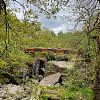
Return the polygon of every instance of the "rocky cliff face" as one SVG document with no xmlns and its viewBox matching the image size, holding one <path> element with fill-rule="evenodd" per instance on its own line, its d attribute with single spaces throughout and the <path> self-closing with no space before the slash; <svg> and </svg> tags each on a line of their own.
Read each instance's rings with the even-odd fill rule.
<svg viewBox="0 0 100 100">
<path fill-rule="evenodd" d="M 39 81 L 39 82 L 46 77 L 49 77 L 51 74 L 51 78 L 48 79 L 49 82 L 49 79 L 52 79 L 54 75 L 58 74 L 58 73 L 62 74 L 59 76 L 64 76 L 62 75 L 66 74 L 67 70 L 72 69 L 74 67 L 75 63 L 76 62 L 70 61 L 48 61 L 41 59 L 37 59 L 35 63 L 34 70 L 35 68 L 34 73 L 35 78 Z"/>
</svg>

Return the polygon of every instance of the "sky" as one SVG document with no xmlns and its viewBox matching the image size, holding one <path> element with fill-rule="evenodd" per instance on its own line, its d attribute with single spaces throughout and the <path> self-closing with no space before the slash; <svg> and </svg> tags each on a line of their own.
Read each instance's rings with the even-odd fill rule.
<svg viewBox="0 0 100 100">
<path fill-rule="evenodd" d="M 56 33 L 60 32 L 60 31 L 64 32 L 68 32 L 74 30 L 75 22 L 75 15 L 73 15 L 72 11 L 72 7 L 71 9 L 70 5 L 66 11 L 62 10 L 58 13 L 55 15 L 58 16 L 56 19 L 53 17 L 52 17 L 49 19 L 47 19 L 45 15 L 40 13 L 38 13 L 38 21 L 41 23 L 42 27 L 42 28 L 46 28 L 50 30 L 52 30 Z M 9 4 L 11 9 L 13 9 L 13 10 L 17 9 L 17 12 L 14 12 L 18 19 L 22 20 L 24 18 L 23 13 L 23 9 L 18 3 L 10 2 L 10 4 Z M 34 11 L 36 12 L 37 8 L 33 7 L 35 6 L 30 5 L 30 6 L 33 10 Z M 19 3 L 23 4 L 24 3 L 23 0 L 20 1 L 20 0 L 16 0 L 19 1 L 21 2 Z M 63 15 L 67 17 L 68 18 L 63 18 L 60 16 L 64 16 Z M 9 0 L 11 1 L 13 0 Z"/>
</svg>

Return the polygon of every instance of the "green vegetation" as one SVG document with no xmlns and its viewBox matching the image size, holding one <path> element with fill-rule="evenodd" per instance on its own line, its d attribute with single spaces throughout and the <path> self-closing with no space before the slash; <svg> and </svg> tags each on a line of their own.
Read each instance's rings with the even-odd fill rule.
<svg viewBox="0 0 100 100">
<path fill-rule="evenodd" d="M 95 46 L 93 47 L 92 45 L 94 45 L 92 41 L 91 40 L 91 52 L 87 52 L 88 48 L 87 38 L 85 34 L 82 34 L 83 32 L 64 33 L 60 32 L 57 36 L 54 32 L 47 30 L 42 30 L 41 27 L 40 23 L 36 22 L 32 23 L 22 21 L 22 22 L 17 19 L 12 13 L 8 12 L 7 19 L 9 23 L 8 30 L 8 32 L 6 32 L 3 18 L 4 18 L 2 14 L 0 17 L 0 29 L 1 33 L 0 34 L 1 39 L 0 48 L 0 83 L 9 83 L 20 84 L 26 81 L 21 79 L 23 78 L 20 78 L 22 75 L 27 74 L 28 68 L 27 62 L 33 62 L 37 57 L 40 58 L 46 58 L 49 60 L 54 60 L 71 59 L 73 55 L 73 54 L 69 56 L 67 55 L 59 55 L 51 53 L 44 53 L 44 54 L 36 52 L 34 55 L 28 54 L 24 52 L 24 48 L 31 47 L 37 47 L 56 48 L 65 48 L 75 50 L 80 53 L 79 54 L 80 58 L 84 60 L 82 61 L 82 62 L 78 63 L 75 69 L 77 69 L 77 74 L 76 71 L 67 71 L 70 73 L 66 73 L 66 78 L 67 76 L 69 81 L 66 81 L 66 82 L 62 88 L 62 85 L 60 91 L 61 95 L 59 95 L 61 99 L 61 100 L 65 100 L 65 98 L 69 100 L 77 100 L 76 98 L 80 97 L 83 100 L 92 100 L 93 96 L 92 90 L 90 88 L 88 89 L 92 84 L 91 82 L 94 78 L 94 67 L 96 66 L 89 66 L 93 64 L 93 62 L 90 63 L 86 62 L 85 61 L 85 60 L 89 59 L 87 57 L 88 53 L 89 53 L 91 60 L 95 59 Z M 47 100 L 45 99 L 49 96 L 46 94 L 42 94 L 41 97 L 43 100 Z M 81 71 L 85 66 L 84 73 L 84 75 L 82 74 L 81 76 Z M 90 67 L 93 67 L 93 71 L 89 70 Z M 79 66 L 81 66 L 80 71 L 79 68 L 78 70 Z M 12 77 L 13 80 L 9 79 Z M 88 71 L 88 73 L 85 72 L 86 71 Z M 83 63 L 83 61 L 84 61 L 84 65 Z M 87 82 L 89 82 L 90 80 L 90 83 Z"/>
<path fill-rule="evenodd" d="M 60 98 L 60 100 L 93 100 L 94 96 L 96 95 L 94 90 L 93 92 L 93 88 L 99 89 L 100 87 L 100 17 L 100 11 L 96 8 L 100 8 L 99 7 L 93 6 L 95 8 L 91 9 L 93 4 L 88 3 L 89 5 L 85 6 L 79 5 L 83 2 L 81 0 L 77 0 L 79 1 L 77 5 L 76 6 L 79 15 L 80 15 L 79 19 L 79 23 L 81 20 L 84 24 L 83 29 L 80 31 L 66 32 L 67 33 L 60 32 L 56 35 L 53 31 L 46 29 L 41 29 L 41 23 L 35 21 L 31 22 L 26 18 L 22 21 L 18 20 L 16 16 L 9 10 L 7 10 L 7 15 L 1 10 L 6 10 L 4 5 L 5 4 L 0 1 L 0 84 L 12 84 L 25 86 L 25 88 L 28 92 L 26 93 L 24 90 L 23 95 L 25 96 L 29 99 L 32 100 L 32 98 L 43 100 L 48 100 L 48 97 L 50 100 L 52 96 L 54 100 L 56 99 L 54 98 Z M 71 61 L 75 62 L 75 65 L 73 69 L 68 69 L 64 75 L 65 75 L 66 79 L 63 83 L 58 86 L 52 87 L 40 87 L 37 82 L 36 84 L 32 81 L 33 76 L 32 78 L 27 77 L 29 74 L 29 69 L 30 65 L 34 66 L 34 63 L 37 58 L 45 59 L 48 61 L 53 60 L 60 61 L 64 60 L 65 61 Z M 54 2 L 50 8 L 46 9 L 50 2 L 48 2 L 48 3 L 44 1 L 40 3 L 40 0 L 36 2 L 33 0 L 32 3 L 37 5 L 36 6 L 38 7 L 39 11 L 46 12 L 46 17 L 49 18 L 52 16 L 56 18 L 58 16 L 53 16 L 62 9 L 62 7 L 65 7 L 64 2 L 59 2 L 56 6 Z M 31 54 L 25 53 L 25 48 L 31 48 L 29 47 L 34 47 L 55 48 L 64 48 L 70 50 L 75 51 L 76 54 L 75 54 L 71 52 L 69 55 L 55 54 L 51 52 L 40 53 L 38 52 Z M 30 17 L 32 12 L 29 10 L 24 17 L 29 17 Z M 34 14 L 34 18 L 35 20 L 38 16 Z M 54 94 L 48 92 L 52 92 L 53 89 Z M 85 2 L 87 3 L 87 0 Z M 17 0 L 12 0 L 15 1 Z M 67 1 L 66 4 L 68 3 Z M 82 19 L 81 17 L 82 14 Z"/>
<path fill-rule="evenodd" d="M 61 86 L 58 90 L 58 87 L 43 87 L 42 90 L 40 98 L 40 100 L 48 100 L 48 98 L 52 98 L 52 99 L 56 98 L 60 98 L 60 100 L 79 100 L 77 99 L 86 100 L 92 100 L 94 95 L 93 91 L 89 88 L 81 88 L 73 86 L 74 87 L 68 88 L 70 89 L 62 87 Z"/>
</svg>

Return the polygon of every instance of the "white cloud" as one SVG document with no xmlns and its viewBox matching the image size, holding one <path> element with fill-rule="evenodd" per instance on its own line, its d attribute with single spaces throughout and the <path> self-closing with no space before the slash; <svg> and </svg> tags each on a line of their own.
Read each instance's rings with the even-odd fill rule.
<svg viewBox="0 0 100 100">
<path fill-rule="evenodd" d="M 60 18 L 54 20 L 54 18 L 49 19 L 48 20 L 44 14 L 39 14 L 39 18 L 38 21 L 41 22 L 42 26 L 42 27 L 49 28 L 49 29 L 55 31 L 53 32 L 57 33 L 61 31 L 66 32 L 72 29 L 73 29 L 75 21 L 74 23 L 74 21 L 72 22 L 68 19 L 70 18 L 70 20 L 72 15 L 71 11 L 70 13 L 66 11 L 62 11 L 60 12 L 56 15 Z M 10 7 L 14 9 L 18 8 L 16 9 L 20 8 L 20 12 L 17 12 L 15 13 L 18 19 L 22 20 L 24 16 L 23 15 L 23 10 L 21 6 L 17 3 L 14 4 L 14 2 L 11 2 L 10 6 L 12 6 Z M 64 15 L 70 17 L 68 18 L 64 19 L 67 21 L 65 21 L 59 17 L 62 15 Z M 24 3 L 22 1 L 24 0 L 22 0 L 21 3 Z M 36 9 L 34 7 L 31 8 Z M 73 20 L 75 19 L 71 19 Z"/>
<path fill-rule="evenodd" d="M 65 25 L 64 24 L 56 28 L 51 29 L 55 32 L 56 33 L 57 33 L 61 31 L 66 32 L 67 30 Z"/>
</svg>

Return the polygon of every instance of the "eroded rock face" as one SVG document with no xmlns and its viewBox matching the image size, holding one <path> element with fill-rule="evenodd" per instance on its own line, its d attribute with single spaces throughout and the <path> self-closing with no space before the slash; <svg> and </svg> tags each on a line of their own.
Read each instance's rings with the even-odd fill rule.
<svg viewBox="0 0 100 100">
<path fill-rule="evenodd" d="M 61 77 L 61 73 L 58 73 L 54 74 L 47 76 L 40 81 L 39 85 L 44 86 L 52 86 L 56 84 L 57 83 L 59 83 Z"/>
<path fill-rule="evenodd" d="M 65 72 L 69 69 L 72 69 L 74 67 L 75 63 L 74 62 L 70 62 L 66 61 L 68 62 L 64 61 L 50 61 L 46 62 L 46 60 L 41 59 L 37 59 L 35 63 L 34 69 L 35 67 L 34 73 L 35 77 L 38 81 L 39 83 L 40 81 L 40 85 L 48 86 L 51 85 L 55 85 L 58 81 L 59 83 L 59 79 L 61 82 L 60 78 L 61 80 L 61 76 L 63 76 Z M 65 78 L 62 78 L 63 79 L 65 80 Z"/>
</svg>

